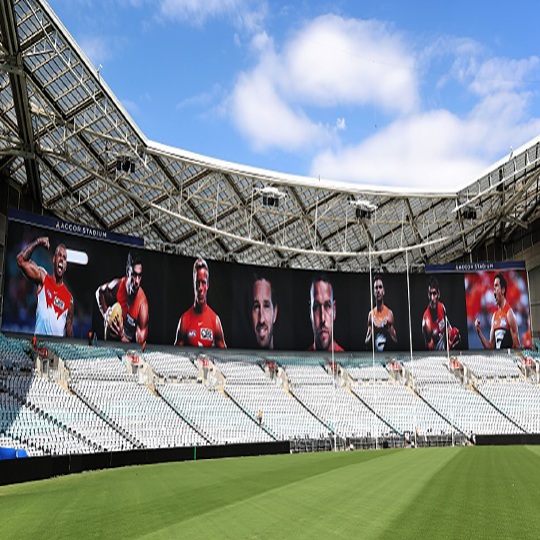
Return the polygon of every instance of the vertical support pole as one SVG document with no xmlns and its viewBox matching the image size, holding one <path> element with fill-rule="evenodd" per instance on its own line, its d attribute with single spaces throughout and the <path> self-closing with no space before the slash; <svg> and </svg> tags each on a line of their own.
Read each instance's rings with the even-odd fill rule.
<svg viewBox="0 0 540 540">
<path fill-rule="evenodd" d="M 371 392 L 375 395 L 375 352 L 374 337 L 373 304 L 373 284 L 372 265 L 371 248 L 370 244 L 369 257 L 369 265 L 370 285 L 369 283 L 370 291 L 370 296 L 371 318 L 371 330 L 372 352 L 372 379 Z M 372 436 L 375 432 L 375 439 L 376 449 L 378 446 L 378 435 L 376 431 L 372 428 Z M 372 420 L 373 423 L 373 417 Z"/>
<path fill-rule="evenodd" d="M 337 441 L 336 418 L 336 395 L 337 387 L 336 389 L 337 382 L 335 364 L 335 352 L 334 329 L 334 292 L 332 287 L 332 324 L 331 328 L 332 366 L 332 372 L 334 385 L 333 396 L 333 419 L 334 441 L 334 451 L 337 451 Z"/>
<path fill-rule="evenodd" d="M 413 354 L 412 333 L 411 309 L 410 290 L 409 262 L 408 259 L 408 250 L 405 251 L 406 259 L 406 266 L 407 284 L 408 306 L 409 329 L 410 349 L 411 371 L 412 371 Z M 417 448 L 417 418 L 416 401 L 415 399 L 414 416 L 414 432 L 415 448 Z"/>
</svg>

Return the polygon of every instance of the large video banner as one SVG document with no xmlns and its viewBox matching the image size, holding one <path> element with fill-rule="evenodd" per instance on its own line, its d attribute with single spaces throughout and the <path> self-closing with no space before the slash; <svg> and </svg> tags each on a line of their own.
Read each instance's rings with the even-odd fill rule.
<svg viewBox="0 0 540 540">
<path fill-rule="evenodd" d="M 488 268 L 428 267 L 425 274 L 410 274 L 410 292 L 406 274 L 360 274 L 274 269 L 177 256 L 144 250 L 141 240 L 17 211 L 10 211 L 6 253 L 2 331 L 41 335 L 55 335 L 86 338 L 91 330 L 101 339 L 204 347 L 257 348 L 298 351 L 331 349 L 333 328 L 336 351 L 409 351 L 411 336 L 413 350 L 434 350 L 530 346 L 529 307 L 526 270 L 521 262 L 499 272 L 492 263 Z"/>
</svg>

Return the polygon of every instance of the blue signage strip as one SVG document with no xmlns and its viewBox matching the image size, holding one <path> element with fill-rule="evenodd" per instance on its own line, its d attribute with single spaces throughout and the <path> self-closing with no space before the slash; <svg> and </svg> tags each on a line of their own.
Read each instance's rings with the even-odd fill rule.
<svg viewBox="0 0 540 540">
<path fill-rule="evenodd" d="M 471 262 L 467 263 L 461 262 L 442 265 L 425 265 L 425 273 L 449 273 L 453 272 L 462 273 L 485 271 L 512 270 L 525 270 L 526 268 L 525 261 L 509 261 L 505 262 Z"/>
<path fill-rule="evenodd" d="M 122 244 L 135 247 L 144 247 L 144 239 L 136 237 L 103 230 L 87 225 L 77 224 L 69 222 L 56 218 L 41 215 L 13 208 L 9 208 L 8 219 L 32 225 L 35 225 L 79 236 Z"/>
</svg>

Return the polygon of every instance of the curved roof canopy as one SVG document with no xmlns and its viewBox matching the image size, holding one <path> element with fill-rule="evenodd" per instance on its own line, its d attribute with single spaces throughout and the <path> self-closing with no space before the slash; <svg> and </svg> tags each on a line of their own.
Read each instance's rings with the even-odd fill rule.
<svg viewBox="0 0 540 540">
<path fill-rule="evenodd" d="M 537 204 L 540 150 L 540 137 L 511 153 L 460 192 L 428 193 L 326 181 L 290 175 L 229 163 L 148 141 L 47 3 L 42 0 L 5 0 L 0 6 L 0 172 L 20 185 L 47 210 L 64 219 L 143 237 L 148 248 L 192 255 L 198 253 L 213 258 L 266 265 L 358 271 L 368 267 L 370 259 L 377 268 L 395 270 L 417 265 L 443 263 L 464 257 L 496 230 L 508 239 L 517 228 L 527 228 L 540 214 Z M 435 185 L 438 171 L 432 171 Z"/>
</svg>

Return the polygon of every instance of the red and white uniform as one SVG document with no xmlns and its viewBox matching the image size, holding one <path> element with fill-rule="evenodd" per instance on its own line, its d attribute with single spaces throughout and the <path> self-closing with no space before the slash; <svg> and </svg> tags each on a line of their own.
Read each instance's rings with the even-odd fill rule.
<svg viewBox="0 0 540 540">
<path fill-rule="evenodd" d="M 46 275 L 43 285 L 37 296 L 36 321 L 35 334 L 42 335 L 65 336 L 66 332 L 66 322 L 68 313 L 72 300 L 72 296 L 64 284 L 58 285 L 52 275 Z"/>
<path fill-rule="evenodd" d="M 142 288 L 139 288 L 132 305 L 128 305 L 127 278 L 123 277 L 120 283 L 117 295 L 117 301 L 121 304 L 123 315 L 123 335 L 131 342 L 136 342 L 136 332 L 137 322 L 139 318 L 139 313 L 142 303 L 146 301 L 146 297 Z"/>
<path fill-rule="evenodd" d="M 181 335 L 185 336 L 185 340 L 184 345 L 208 348 L 215 347 L 215 340 L 216 332 L 219 332 L 219 319 L 216 313 L 206 304 L 201 313 L 196 313 L 193 306 L 184 313 L 181 318 Z"/>
<path fill-rule="evenodd" d="M 387 306 L 383 306 L 383 308 L 380 313 L 376 306 L 371 312 L 373 324 L 373 328 L 375 339 L 375 349 L 380 352 L 384 350 L 386 344 L 387 338 L 387 331 L 382 329 L 386 327 L 390 316 L 390 310 Z"/>
<path fill-rule="evenodd" d="M 435 350 L 446 350 L 445 311 L 443 304 L 438 301 L 436 317 L 434 319 L 429 305 L 425 311 L 423 316 L 424 326 L 430 323 L 431 331 L 431 336 L 433 340 Z"/>
<path fill-rule="evenodd" d="M 512 348 L 513 343 L 508 318 L 508 313 L 510 306 L 507 301 L 503 309 L 499 309 L 494 313 L 492 321 L 492 327 L 494 330 L 495 343 L 496 349 L 501 349 Z"/>
</svg>

